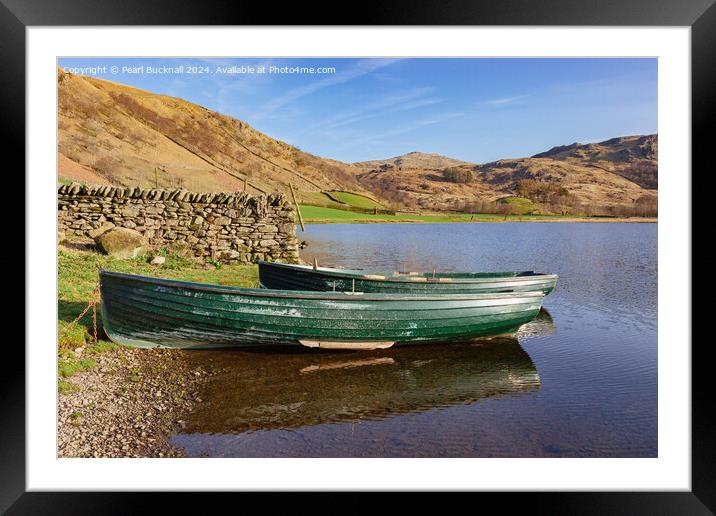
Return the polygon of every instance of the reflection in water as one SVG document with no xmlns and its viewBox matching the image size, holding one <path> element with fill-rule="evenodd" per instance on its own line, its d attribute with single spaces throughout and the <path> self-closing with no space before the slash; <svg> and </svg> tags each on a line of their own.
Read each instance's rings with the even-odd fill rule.
<svg viewBox="0 0 716 516">
<path fill-rule="evenodd" d="M 398 414 L 412 413 L 459 404 L 468 404 L 490 397 L 512 395 L 539 390 L 540 380 L 534 363 L 515 338 L 500 338 L 445 346 L 409 346 L 382 351 L 378 356 L 375 352 L 320 352 L 288 351 L 280 355 L 258 352 L 229 352 L 213 357 L 212 367 L 221 371 L 211 381 L 201 397 L 205 400 L 187 420 L 186 433 L 211 433 L 234 434 L 257 430 L 285 429 L 361 419 L 386 419 Z M 551 331 L 551 317 L 545 312 L 523 329 L 528 336 Z M 190 359 L 201 361 L 207 352 L 190 353 Z"/>
<path fill-rule="evenodd" d="M 550 313 L 546 308 L 542 307 L 536 318 L 528 323 L 523 325 L 517 330 L 517 338 L 524 338 L 546 336 L 554 334 L 555 330 L 555 323 Z"/>
</svg>

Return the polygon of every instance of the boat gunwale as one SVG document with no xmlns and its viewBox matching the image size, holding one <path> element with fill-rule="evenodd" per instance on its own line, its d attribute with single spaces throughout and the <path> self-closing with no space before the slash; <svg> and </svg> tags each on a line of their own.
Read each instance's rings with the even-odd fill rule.
<svg viewBox="0 0 716 516">
<path fill-rule="evenodd" d="M 349 279 L 358 279 L 369 282 L 388 282 L 413 284 L 418 283 L 468 284 L 487 283 L 505 281 L 515 282 L 538 281 L 547 281 L 558 280 L 558 274 L 535 272 L 531 275 L 523 276 L 500 276 L 481 278 L 449 278 L 449 281 L 430 281 L 430 277 L 423 281 L 418 282 L 411 278 L 422 277 L 426 276 L 412 276 L 408 275 L 398 276 L 392 273 L 377 271 L 353 272 L 349 269 L 343 270 L 337 268 L 319 267 L 314 269 L 311 265 L 279 263 L 281 262 L 270 262 L 259 260 L 257 264 L 289 270 L 298 270 L 310 273 L 319 273 L 324 275 Z M 511 271 L 505 271 L 506 275 Z"/>
<path fill-rule="evenodd" d="M 446 293 L 423 295 L 412 295 L 389 293 L 333 292 L 265 289 L 257 289 L 234 286 L 228 286 L 168 279 L 110 271 L 101 268 L 99 272 L 100 279 L 107 277 L 141 282 L 146 284 L 223 294 L 284 299 L 307 299 L 341 301 L 429 301 L 494 299 L 517 298 L 544 298 L 545 294 L 539 291 L 492 293 Z"/>
<path fill-rule="evenodd" d="M 455 326 L 455 321 L 462 321 L 479 317 L 492 317 L 512 314 L 516 317 L 522 313 L 532 311 L 532 308 L 523 308 L 516 310 L 508 311 L 504 310 L 492 312 L 487 314 L 465 315 L 437 318 L 429 318 L 421 317 L 420 322 L 432 321 L 437 323 L 442 322 L 444 327 L 449 323 Z M 137 299 L 133 297 L 128 298 L 138 303 L 143 303 L 158 309 L 167 311 L 174 310 L 175 313 L 191 315 L 202 315 L 178 308 L 173 308 L 168 306 L 158 305 L 151 301 L 157 301 L 151 298 L 143 299 Z M 212 308 L 216 312 L 212 317 L 232 322 L 241 322 L 254 323 L 257 322 L 243 318 L 238 319 L 234 318 L 221 317 L 223 313 L 231 313 L 228 309 Z M 335 318 L 328 318 L 297 316 L 285 314 L 273 316 L 278 319 L 287 319 L 291 318 L 304 320 L 309 319 L 315 321 L 336 321 L 341 319 Z M 412 318 L 407 318 L 383 319 L 368 319 L 364 320 L 375 324 L 380 323 L 390 323 L 397 325 L 401 322 L 411 322 Z M 118 296 L 118 298 L 113 299 L 111 303 L 118 303 L 120 307 L 125 306 L 130 309 L 132 305 L 126 301 L 124 296 Z M 273 326 L 286 326 L 277 322 L 265 322 L 262 324 Z M 194 305 L 184 303 L 173 303 L 180 306 L 190 307 Z M 503 306 L 516 306 L 525 305 L 529 303 L 522 303 L 514 305 L 500 305 Z M 255 313 L 244 314 L 254 317 L 261 315 Z M 320 326 L 306 326 L 313 328 L 320 328 Z M 433 326 L 424 326 L 424 328 L 430 328 Z M 472 309 L 466 306 L 465 310 Z M 158 311 L 153 314 L 162 313 L 162 312 Z M 459 325 L 463 326 L 466 324 L 462 323 Z"/>
<path fill-rule="evenodd" d="M 483 305 L 447 306 L 422 308 L 418 307 L 405 309 L 397 307 L 391 307 L 387 311 L 394 313 L 422 311 L 441 313 L 448 311 L 484 309 L 497 309 L 501 307 L 514 307 L 538 302 L 538 299 L 518 299 L 517 301 L 509 303 L 498 303 Z M 172 293 L 161 292 L 162 296 L 153 297 L 145 292 L 123 292 L 123 288 L 129 288 L 131 291 L 131 287 L 119 286 L 113 290 L 112 295 L 117 295 L 121 297 L 148 299 L 164 301 L 179 305 L 188 306 L 196 306 L 195 297 Z M 217 299 L 208 301 L 215 302 L 224 303 L 228 306 L 235 306 L 247 304 L 251 307 L 250 303 L 231 300 L 225 300 Z M 280 305 L 281 309 L 290 308 L 305 309 L 305 306 L 293 305 Z M 367 309 L 363 308 L 361 312 L 375 312 L 384 313 L 386 310 L 382 309 Z M 324 312 L 330 309 L 326 307 L 309 307 L 310 309 L 319 310 Z M 212 310 L 233 312 L 227 308 L 211 307 Z M 479 302 L 486 301 L 482 299 L 458 300 L 459 301 L 466 301 Z M 174 296 L 181 299 L 177 300 L 172 300 L 167 296 Z M 304 315 L 300 318 L 313 318 Z M 258 305 L 263 308 L 267 305 Z M 452 299 L 444 299 L 448 301 L 452 301 Z M 155 294 L 153 291 L 147 291 Z M 441 317 L 435 319 L 444 319 Z M 286 317 L 291 315 L 285 314 Z M 326 317 L 319 317 L 322 319 Z"/>
</svg>

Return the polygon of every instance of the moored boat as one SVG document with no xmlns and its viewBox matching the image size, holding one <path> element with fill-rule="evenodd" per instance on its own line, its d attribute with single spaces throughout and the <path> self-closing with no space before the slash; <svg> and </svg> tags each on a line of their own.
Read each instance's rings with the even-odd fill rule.
<svg viewBox="0 0 716 516">
<path fill-rule="evenodd" d="M 532 271 L 455 273 L 435 272 L 372 272 L 366 271 L 260 261 L 259 266 L 260 283 L 263 287 L 273 289 L 329 291 L 351 291 L 414 294 L 460 294 L 540 291 L 546 295 L 554 290 L 558 278 L 556 274 L 537 273 Z"/>
<path fill-rule="evenodd" d="M 253 289 L 177 281 L 100 270 L 101 311 L 105 330 L 110 339 L 121 344 L 140 347 L 207 348 L 286 344 L 301 344 L 305 346 L 338 349 L 368 349 L 385 348 L 398 344 L 465 341 L 473 338 L 514 333 L 523 324 L 535 318 L 540 310 L 544 296 L 543 292 L 502 293 L 498 294 L 411 295 L 384 293 L 334 292 Z"/>
</svg>

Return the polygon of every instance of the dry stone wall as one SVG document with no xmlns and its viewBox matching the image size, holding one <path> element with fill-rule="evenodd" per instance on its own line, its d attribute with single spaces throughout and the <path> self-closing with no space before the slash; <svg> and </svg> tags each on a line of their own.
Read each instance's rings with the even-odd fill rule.
<svg viewBox="0 0 716 516">
<path fill-rule="evenodd" d="M 190 192 L 182 189 L 174 190 L 131 188 L 73 184 L 60 186 L 58 190 L 58 228 L 61 235 L 92 237 L 103 228 L 122 227 L 133 229 L 141 233 L 153 247 L 185 248 L 195 256 L 210 258 L 224 262 L 252 262 L 260 260 L 299 262 L 298 243 L 295 232 L 295 210 L 282 194 L 254 196 L 239 192 L 203 193 Z"/>
</svg>

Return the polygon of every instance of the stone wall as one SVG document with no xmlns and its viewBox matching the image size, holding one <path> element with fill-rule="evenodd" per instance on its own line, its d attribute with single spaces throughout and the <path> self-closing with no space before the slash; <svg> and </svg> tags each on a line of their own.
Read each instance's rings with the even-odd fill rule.
<svg viewBox="0 0 716 516">
<path fill-rule="evenodd" d="M 58 228 L 61 235 L 94 237 L 101 230 L 115 226 L 133 229 L 143 234 L 151 246 L 159 247 L 183 248 L 195 256 L 210 258 L 224 262 L 252 262 L 260 259 L 293 262 L 299 261 L 298 243 L 295 233 L 295 210 L 282 194 L 253 197 L 241 192 L 203 193 L 189 192 L 183 189 L 171 190 L 82 185 L 74 184 L 61 186 L 58 190 Z"/>
</svg>

